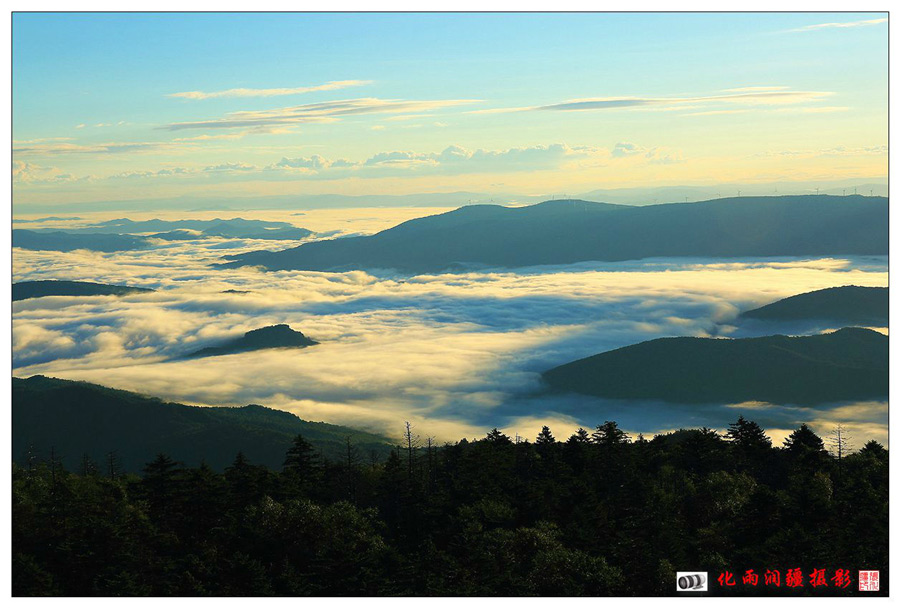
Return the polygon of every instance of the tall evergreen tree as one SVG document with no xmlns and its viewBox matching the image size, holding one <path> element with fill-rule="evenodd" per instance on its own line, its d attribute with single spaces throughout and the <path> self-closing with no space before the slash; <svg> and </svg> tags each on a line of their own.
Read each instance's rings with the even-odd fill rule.
<svg viewBox="0 0 900 608">
<path fill-rule="evenodd" d="M 614 446 L 630 442 L 630 438 L 625 432 L 618 428 L 617 423 L 612 421 L 605 421 L 604 424 L 597 426 L 595 431 L 591 436 L 594 443 L 604 446 Z"/>
<path fill-rule="evenodd" d="M 541 446 L 548 445 L 556 443 L 556 440 L 553 436 L 551 431 L 548 426 L 543 426 L 535 441 L 535 445 Z"/>
<path fill-rule="evenodd" d="M 294 439 L 291 446 L 287 451 L 283 467 L 283 471 L 298 482 L 301 486 L 305 486 L 318 478 L 321 467 L 321 459 L 316 449 L 299 433 Z"/>
<path fill-rule="evenodd" d="M 755 422 L 746 420 L 743 416 L 739 416 L 738 420 L 730 425 L 725 435 L 736 446 L 745 451 L 749 451 L 770 448 L 772 444 L 770 439 L 766 435 L 764 430 Z"/>
</svg>

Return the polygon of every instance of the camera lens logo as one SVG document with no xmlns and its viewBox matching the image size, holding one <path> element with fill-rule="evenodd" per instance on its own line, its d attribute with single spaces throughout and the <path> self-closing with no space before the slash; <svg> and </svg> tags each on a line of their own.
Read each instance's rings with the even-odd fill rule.
<svg viewBox="0 0 900 608">
<path fill-rule="evenodd" d="M 708 590 L 708 579 L 707 572 L 676 572 L 676 589 L 680 592 L 699 592 Z"/>
</svg>

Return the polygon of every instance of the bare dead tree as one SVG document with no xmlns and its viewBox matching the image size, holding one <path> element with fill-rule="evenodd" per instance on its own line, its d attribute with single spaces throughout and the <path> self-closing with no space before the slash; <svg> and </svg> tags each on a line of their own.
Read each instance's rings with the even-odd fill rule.
<svg viewBox="0 0 900 608">
<path fill-rule="evenodd" d="M 107 455 L 107 473 L 109 478 L 113 480 L 117 479 L 120 473 L 120 469 L 121 469 L 118 456 L 116 451 L 110 451 Z"/>
<path fill-rule="evenodd" d="M 412 485 L 415 454 L 420 446 L 419 436 L 413 434 L 413 428 L 410 422 L 406 420 L 405 425 L 404 439 L 406 444 L 408 477 L 408 483 Z"/>
<path fill-rule="evenodd" d="M 836 457 L 839 463 L 839 465 L 844 456 L 852 450 L 851 437 L 846 428 L 841 424 L 837 424 L 832 430 L 829 437 L 828 442 L 832 455 Z"/>
<path fill-rule="evenodd" d="M 434 438 L 430 436 L 426 438 L 427 460 L 427 486 L 430 490 L 434 482 L 435 463 L 435 455 Z"/>
<path fill-rule="evenodd" d="M 831 454 L 837 458 L 838 468 L 837 466 L 838 479 L 842 479 L 842 461 L 844 456 L 850 452 L 852 448 L 850 435 L 842 424 L 837 424 L 832 430 L 828 439 Z"/>
</svg>

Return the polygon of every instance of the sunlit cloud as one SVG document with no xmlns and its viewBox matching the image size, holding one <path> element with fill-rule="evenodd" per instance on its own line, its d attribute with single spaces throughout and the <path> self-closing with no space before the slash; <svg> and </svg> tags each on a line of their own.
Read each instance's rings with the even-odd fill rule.
<svg viewBox="0 0 900 608">
<path fill-rule="evenodd" d="M 89 177 L 77 177 L 57 167 L 46 166 L 17 160 L 12 162 L 12 176 L 13 182 L 19 183 L 40 184 L 55 184 L 64 183 L 89 179 Z"/>
<path fill-rule="evenodd" d="M 294 95 L 323 91 L 328 91 L 360 86 L 369 85 L 373 81 L 361 80 L 344 80 L 342 81 L 333 81 L 319 85 L 302 87 L 257 89 L 245 88 L 236 88 L 214 92 L 192 91 L 172 93 L 166 96 L 192 100 L 202 100 L 216 98 L 266 97 Z"/>
<path fill-rule="evenodd" d="M 747 86 L 745 87 L 740 87 L 734 88 L 724 89 L 724 92 L 735 93 L 753 92 L 764 91 L 771 91 L 786 90 L 791 87 L 785 86 Z"/>
<path fill-rule="evenodd" d="M 611 149 L 593 146 L 570 146 L 563 143 L 497 150 L 476 149 L 470 150 L 458 145 L 450 145 L 440 152 L 419 152 L 407 150 L 398 150 L 379 152 L 362 161 L 355 162 L 344 159 L 332 161 L 318 155 L 296 158 L 284 158 L 270 168 L 299 169 L 308 174 L 320 174 L 327 177 L 330 171 L 343 170 L 342 175 L 353 174 L 361 177 L 383 175 L 386 170 L 397 170 L 409 172 L 464 173 L 551 170 L 567 164 L 591 159 L 596 162 L 603 162 L 635 158 L 641 162 L 654 163 L 682 162 L 683 157 L 680 151 L 620 142 Z"/>
</svg>

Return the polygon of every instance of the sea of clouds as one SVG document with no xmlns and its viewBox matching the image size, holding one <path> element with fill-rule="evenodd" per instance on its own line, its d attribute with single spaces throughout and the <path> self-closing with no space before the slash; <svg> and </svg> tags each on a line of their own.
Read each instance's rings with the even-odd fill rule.
<svg viewBox="0 0 900 608">
<path fill-rule="evenodd" d="M 857 447 L 871 438 L 887 443 L 887 402 L 841 403 L 815 407 L 753 403 L 698 406 L 653 402 L 617 402 L 582 396 L 552 396 L 541 393 L 540 371 L 592 354 L 663 336 L 741 337 L 771 333 L 771 328 L 738 322 L 738 313 L 793 294 L 840 285 L 887 286 L 887 258 L 767 259 L 730 260 L 658 259 L 467 273 L 409 276 L 384 271 L 331 273 L 296 271 L 264 272 L 254 268 L 215 269 L 222 256 L 262 248 L 280 249 L 300 244 L 232 239 L 208 239 L 182 242 L 161 242 L 151 250 L 113 253 L 13 251 L 13 280 L 68 279 L 148 287 L 158 291 L 122 297 L 46 297 L 13 303 L 13 374 L 18 377 L 40 374 L 92 382 L 190 404 L 237 405 L 256 403 L 297 413 L 302 418 L 348 425 L 398 436 L 406 419 L 422 434 L 441 441 L 480 436 L 494 426 L 532 439 L 544 423 L 563 439 L 579 426 L 591 427 L 613 419 L 631 433 L 651 434 L 673 429 L 705 426 L 723 430 L 741 414 L 760 422 L 777 442 L 803 421 L 825 435 L 839 422 L 849 430 Z M 304 212 L 191 213 L 190 218 L 243 217 L 291 222 L 330 236 L 370 233 L 439 209 L 367 209 Z M 306 349 L 281 349 L 188 360 L 179 356 L 275 323 L 286 323 L 321 343 Z M 82 215 L 80 220 L 30 223 L 28 227 L 58 227 L 111 219 L 110 214 Z M 811 333 L 832 328 L 807 326 L 778 328 L 784 333 Z M 128 214 L 133 219 L 187 217 L 155 214 Z"/>
</svg>

